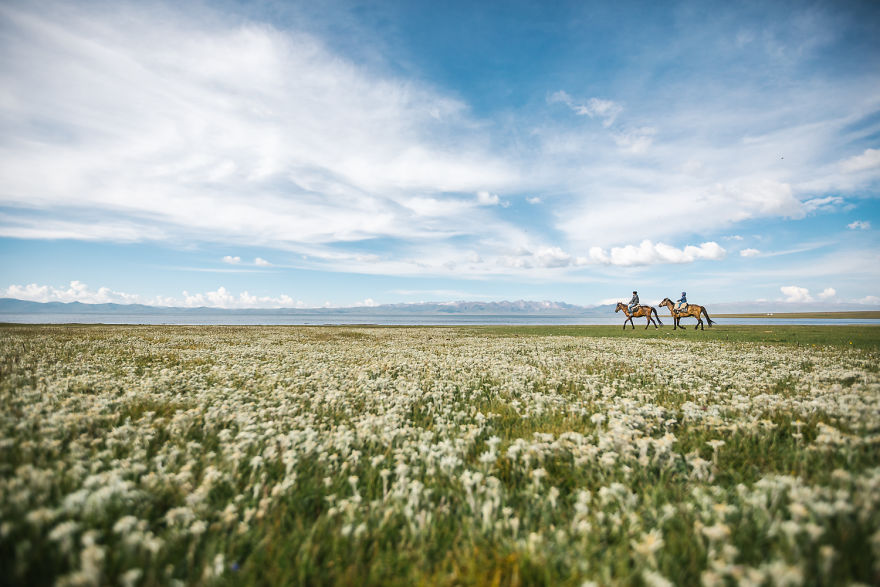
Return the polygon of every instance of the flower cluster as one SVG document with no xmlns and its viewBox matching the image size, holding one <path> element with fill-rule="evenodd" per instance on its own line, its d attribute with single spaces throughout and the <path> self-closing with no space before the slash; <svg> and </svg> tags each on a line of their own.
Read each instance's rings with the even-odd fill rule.
<svg viewBox="0 0 880 587">
<path fill-rule="evenodd" d="M 5 327 L 0 342 L 0 561 L 12 582 L 72 585 L 187 583 L 259 578 L 272 582 L 569 582 L 677 584 L 876 582 L 880 574 L 880 355 L 854 348 L 810 347 L 678 340 L 506 335 L 472 328 L 108 327 Z"/>
</svg>

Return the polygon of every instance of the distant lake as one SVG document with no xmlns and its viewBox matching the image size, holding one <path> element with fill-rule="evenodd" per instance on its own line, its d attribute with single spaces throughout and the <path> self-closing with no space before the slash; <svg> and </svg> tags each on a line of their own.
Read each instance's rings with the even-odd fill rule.
<svg viewBox="0 0 880 587">
<path fill-rule="evenodd" d="M 118 313 L 100 314 L 96 313 L 80 314 L 54 313 L 0 314 L 0 322 L 28 324 L 61 324 L 65 323 L 96 324 L 203 325 L 340 325 L 363 324 L 388 325 L 622 325 L 623 319 L 620 315 L 598 316 L 529 315 L 469 315 L 465 314 L 417 315 L 328 313 L 324 314 L 238 314 L 231 312 L 214 314 L 209 313 L 189 314 L 132 314 Z M 723 318 L 713 319 L 718 326 L 733 325 L 880 325 L 880 319 L 774 318 Z M 693 327 L 696 323 L 693 318 L 683 320 L 682 324 Z M 644 327 L 644 319 L 635 318 L 635 328 Z M 661 317 L 665 325 L 671 325 L 671 318 Z"/>
</svg>

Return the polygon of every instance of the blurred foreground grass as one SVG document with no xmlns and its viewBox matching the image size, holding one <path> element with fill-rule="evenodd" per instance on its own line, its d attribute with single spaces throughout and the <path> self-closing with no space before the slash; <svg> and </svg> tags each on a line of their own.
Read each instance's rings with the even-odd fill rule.
<svg viewBox="0 0 880 587">
<path fill-rule="evenodd" d="M 877 327 L 719 326 L 704 331 L 622 330 L 618 327 L 278 327 L 2 326 L 0 338 L 0 583 L 24 585 L 307 584 L 441 585 L 722 584 L 879 584 L 880 578 L 880 383 Z"/>
</svg>

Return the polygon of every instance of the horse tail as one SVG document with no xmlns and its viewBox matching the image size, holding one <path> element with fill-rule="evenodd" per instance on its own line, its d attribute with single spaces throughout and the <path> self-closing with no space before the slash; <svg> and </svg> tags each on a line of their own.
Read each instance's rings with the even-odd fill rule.
<svg viewBox="0 0 880 587">
<path fill-rule="evenodd" d="M 707 311 L 706 311 L 705 307 L 702 307 L 702 312 L 705 316 L 707 320 L 709 326 L 711 327 L 714 322 L 709 316 Z"/>
<path fill-rule="evenodd" d="M 662 326 L 663 324 L 659 317 L 659 315 L 656 309 L 657 308 L 651 307 L 651 309 L 658 323 Z"/>
</svg>

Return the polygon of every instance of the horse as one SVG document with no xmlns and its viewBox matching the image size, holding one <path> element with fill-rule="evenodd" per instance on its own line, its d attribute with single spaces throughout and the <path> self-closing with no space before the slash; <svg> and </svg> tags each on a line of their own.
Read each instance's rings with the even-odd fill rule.
<svg viewBox="0 0 880 587">
<path fill-rule="evenodd" d="M 631 324 L 631 325 L 634 330 L 634 324 L 632 320 L 635 317 L 647 317 L 646 330 L 654 321 L 651 314 L 653 313 L 657 320 L 655 324 L 655 329 L 658 328 L 657 323 L 663 325 L 659 318 L 659 316 L 656 309 L 650 306 L 639 306 L 635 312 L 631 314 L 629 311 L 628 306 L 621 302 L 618 302 L 615 312 L 616 313 L 622 310 L 627 317 L 623 324 L 623 328 L 625 331 L 625 325 L 628 320 Z"/>
<path fill-rule="evenodd" d="M 697 325 L 695 325 L 695 329 L 699 327 L 702 330 L 704 330 L 701 314 L 705 315 L 707 321 L 710 327 L 714 324 L 704 307 L 696 304 L 688 304 L 686 311 L 675 310 L 675 304 L 668 298 L 664 298 L 659 305 L 667 307 L 674 320 L 674 330 L 677 328 L 686 329 L 679 325 L 680 319 L 686 317 L 693 317 L 697 319 Z"/>
</svg>

